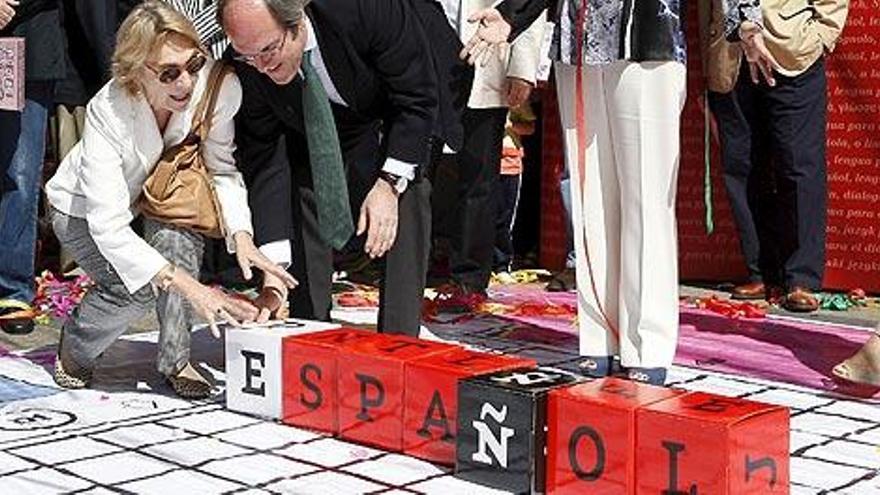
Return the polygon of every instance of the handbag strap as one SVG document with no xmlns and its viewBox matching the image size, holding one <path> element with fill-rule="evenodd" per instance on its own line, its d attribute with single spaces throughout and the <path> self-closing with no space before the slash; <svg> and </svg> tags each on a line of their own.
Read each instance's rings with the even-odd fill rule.
<svg viewBox="0 0 880 495">
<path fill-rule="evenodd" d="M 204 92 L 197 108 L 193 115 L 191 134 L 196 134 L 203 142 L 211 130 L 212 118 L 216 105 L 219 94 L 219 90 L 226 75 L 231 68 L 221 60 L 217 60 L 214 64 L 208 76 Z"/>
</svg>

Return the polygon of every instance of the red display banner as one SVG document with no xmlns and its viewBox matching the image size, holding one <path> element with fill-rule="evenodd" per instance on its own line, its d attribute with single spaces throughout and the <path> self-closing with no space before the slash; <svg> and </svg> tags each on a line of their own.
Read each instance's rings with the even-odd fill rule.
<svg viewBox="0 0 880 495">
<path fill-rule="evenodd" d="M 859 287 L 874 293 L 880 292 L 880 19 L 877 15 L 880 4 L 875 0 L 852 0 L 844 34 L 835 52 L 828 59 L 829 94 L 828 115 L 828 169 L 829 197 L 826 276 L 825 285 L 832 288 L 846 289 Z"/>
<path fill-rule="evenodd" d="M 684 280 L 735 281 L 743 279 L 747 274 L 739 246 L 739 240 L 723 184 L 719 144 L 710 137 L 707 141 L 706 122 L 704 108 L 706 104 L 701 53 L 698 31 L 697 4 L 690 1 L 688 11 L 688 95 L 681 122 L 681 155 L 677 210 L 678 219 L 680 276 Z M 706 161 L 706 146 L 709 142 L 709 163 L 714 231 L 708 235 L 705 197 Z"/>
<path fill-rule="evenodd" d="M 852 0 L 845 30 L 836 50 L 827 60 L 828 82 L 828 214 L 826 270 L 824 283 L 825 289 L 844 289 L 861 288 L 873 293 L 880 293 L 880 17 L 876 16 L 878 0 Z M 723 186 L 718 145 L 713 139 L 708 139 L 714 230 L 713 234 L 707 234 L 705 201 L 706 153 L 706 127 L 703 109 L 705 103 L 702 66 L 697 27 L 697 3 L 690 2 L 688 12 L 689 55 L 688 70 L 688 100 L 682 116 L 680 172 L 678 198 L 679 250 L 680 272 L 683 280 L 740 281 L 746 275 L 738 238 Z M 542 262 L 549 266 L 558 265 L 558 221 L 560 216 L 558 199 L 545 199 L 542 203 L 544 224 L 542 236 Z M 557 119 L 547 119 L 544 124 L 544 166 L 549 169 L 544 175 L 544 193 L 552 193 L 552 187 L 545 183 L 554 176 L 562 153 Z"/>
</svg>

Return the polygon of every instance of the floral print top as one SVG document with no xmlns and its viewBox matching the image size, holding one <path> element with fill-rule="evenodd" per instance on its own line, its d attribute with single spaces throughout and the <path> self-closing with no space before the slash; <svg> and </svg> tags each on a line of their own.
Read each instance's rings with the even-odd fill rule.
<svg viewBox="0 0 880 495">
<path fill-rule="evenodd" d="M 646 61 L 673 61 L 686 62 L 686 43 L 683 14 L 687 8 L 684 0 L 507 0 L 498 5 L 498 9 L 514 28 L 514 37 L 521 30 L 520 25 L 530 25 L 529 19 L 536 19 L 542 8 L 549 8 L 552 14 L 551 19 L 556 25 L 553 36 L 550 54 L 552 59 L 570 64 L 577 64 L 579 54 L 584 64 L 606 64 L 617 60 Z M 734 36 L 740 24 L 747 20 L 761 24 L 760 0 L 719 0 L 725 19 L 725 32 L 730 36 Z M 580 14 L 584 16 L 583 39 L 579 42 L 577 25 Z"/>
</svg>

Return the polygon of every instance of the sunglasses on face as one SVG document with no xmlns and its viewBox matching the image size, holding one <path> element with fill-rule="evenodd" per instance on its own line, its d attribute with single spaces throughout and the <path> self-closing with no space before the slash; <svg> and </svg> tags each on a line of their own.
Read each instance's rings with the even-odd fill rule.
<svg viewBox="0 0 880 495">
<path fill-rule="evenodd" d="M 195 53 L 183 66 L 177 65 L 165 65 L 158 69 L 154 68 L 147 64 L 148 68 L 157 75 L 159 81 L 163 84 L 167 85 L 173 83 L 178 80 L 183 73 L 185 71 L 192 76 L 196 75 L 205 65 L 207 61 L 206 56 L 200 53 Z"/>
</svg>

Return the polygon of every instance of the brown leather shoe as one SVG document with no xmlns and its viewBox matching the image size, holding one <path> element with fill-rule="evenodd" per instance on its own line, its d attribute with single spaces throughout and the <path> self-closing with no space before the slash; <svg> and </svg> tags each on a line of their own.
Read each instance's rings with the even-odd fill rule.
<svg viewBox="0 0 880 495">
<path fill-rule="evenodd" d="M 797 286 L 790 289 L 783 302 L 783 307 L 788 310 L 794 312 L 813 312 L 818 310 L 819 306 L 819 302 L 811 290 Z"/>
<path fill-rule="evenodd" d="M 743 300 L 764 299 L 766 296 L 766 285 L 762 282 L 750 282 L 750 283 L 739 285 L 732 289 L 731 294 L 732 299 Z"/>
</svg>

